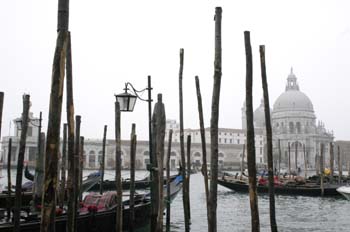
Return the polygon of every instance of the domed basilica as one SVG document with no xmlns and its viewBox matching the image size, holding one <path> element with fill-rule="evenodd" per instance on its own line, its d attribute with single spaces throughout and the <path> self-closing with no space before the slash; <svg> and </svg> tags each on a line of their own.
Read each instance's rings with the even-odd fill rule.
<svg viewBox="0 0 350 232">
<path fill-rule="evenodd" d="M 284 92 L 276 100 L 271 111 L 273 138 L 274 155 L 275 167 L 278 167 L 279 154 L 281 154 L 281 166 L 287 167 L 289 158 L 288 151 L 290 148 L 290 159 L 292 169 L 299 168 L 304 169 L 304 160 L 307 160 L 307 166 L 314 169 L 316 161 L 320 155 L 320 150 L 321 144 L 324 144 L 324 151 L 325 157 L 329 156 L 330 144 L 334 138 L 333 134 L 327 131 L 323 123 L 318 121 L 316 125 L 316 118 L 312 102 L 305 93 L 301 92 L 295 75 L 292 68 L 287 80 L 287 84 Z M 254 112 L 254 125 L 257 130 L 265 130 L 265 117 L 263 100 L 260 105 Z M 245 106 L 242 109 L 242 124 L 244 130 L 245 128 Z M 265 163 L 267 161 L 265 154 Z"/>
</svg>

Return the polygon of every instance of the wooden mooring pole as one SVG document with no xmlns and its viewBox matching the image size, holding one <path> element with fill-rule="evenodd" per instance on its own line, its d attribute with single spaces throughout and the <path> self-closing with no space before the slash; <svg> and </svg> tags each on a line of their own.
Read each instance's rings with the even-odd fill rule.
<svg viewBox="0 0 350 232">
<path fill-rule="evenodd" d="M 245 169 L 244 161 L 245 157 L 245 152 L 246 144 L 243 144 L 243 150 L 241 160 L 241 168 L 240 179 L 241 181 L 243 177 L 243 173 Z"/>
<path fill-rule="evenodd" d="M 66 181 L 66 169 L 67 151 L 67 130 L 68 126 L 65 122 L 63 129 L 63 141 L 62 150 L 61 169 L 61 180 L 59 194 L 59 207 L 62 209 L 64 205 L 65 192 L 66 188 L 65 189 Z"/>
<path fill-rule="evenodd" d="M 222 66 L 222 58 L 221 35 L 222 9 L 221 7 L 215 7 L 215 47 L 214 70 L 214 76 L 213 91 L 212 96 L 210 129 L 211 145 L 211 164 L 210 168 L 211 174 L 209 201 L 210 207 L 210 211 L 209 215 L 210 221 L 208 231 L 213 232 L 217 232 L 217 190 L 218 168 L 218 131 L 219 113 L 220 91 L 221 86 Z"/>
<path fill-rule="evenodd" d="M 290 142 L 288 142 L 288 166 L 289 180 L 291 177 L 291 155 Z"/>
<path fill-rule="evenodd" d="M 207 218 L 209 224 L 209 186 L 208 179 L 207 160 L 207 156 L 206 143 L 205 132 L 204 123 L 203 110 L 201 93 L 200 88 L 200 84 L 198 76 L 195 76 L 196 88 L 198 107 L 199 118 L 200 128 L 201 141 L 202 151 L 202 167 L 201 171 L 204 179 L 205 192 L 206 198 L 207 214 Z"/>
<path fill-rule="evenodd" d="M 321 179 L 320 181 L 321 193 L 322 198 L 324 194 L 324 145 L 325 144 L 321 143 L 321 149 L 320 164 L 320 171 Z"/>
<path fill-rule="evenodd" d="M 74 195 L 75 207 L 74 211 L 76 215 L 79 207 L 78 200 L 79 200 L 79 196 L 80 188 L 79 190 L 80 184 L 80 169 L 79 165 L 80 163 L 80 141 L 81 143 L 80 137 L 81 117 L 80 115 L 76 115 L 75 120 L 76 124 L 75 133 L 75 143 L 74 150 L 75 148 L 74 155 L 74 184 L 75 182 L 74 189 Z"/>
<path fill-rule="evenodd" d="M 7 220 L 9 221 L 11 218 L 11 206 L 12 208 L 11 199 L 12 186 L 11 181 L 11 164 L 12 146 L 12 138 L 9 138 L 8 150 L 7 169 L 7 174 L 8 190 L 7 207 Z"/>
<path fill-rule="evenodd" d="M 275 208 L 275 202 L 274 179 L 274 175 L 273 156 L 272 133 L 271 121 L 270 112 L 269 99 L 267 79 L 266 71 L 265 52 L 265 46 L 260 44 L 260 54 L 261 68 L 262 82 L 264 101 L 265 117 L 267 144 L 267 155 L 268 163 L 269 197 L 270 219 L 271 232 L 277 232 L 277 226 Z"/>
<path fill-rule="evenodd" d="M 105 153 L 106 139 L 107 129 L 107 125 L 105 125 L 104 128 L 103 138 L 102 153 L 101 167 L 100 170 L 101 168 L 101 172 L 100 189 L 100 193 L 102 196 L 103 192 L 103 184 L 104 178 L 105 162 Z"/>
<path fill-rule="evenodd" d="M 116 232 L 122 232 L 123 224 L 122 225 L 123 220 L 123 216 L 122 211 L 123 207 L 122 198 L 122 190 L 121 169 L 121 120 L 120 107 L 118 101 L 116 101 L 115 104 L 115 143 L 116 149 L 115 160 L 116 164 L 115 173 L 115 177 L 117 194 L 116 219 Z"/>
<path fill-rule="evenodd" d="M 308 156 L 306 152 L 306 148 L 304 143 L 303 145 L 304 161 L 304 176 L 305 180 L 307 178 L 308 164 Z"/>
<path fill-rule="evenodd" d="M 154 158 L 157 164 L 157 170 L 158 170 L 156 182 L 158 187 L 158 200 L 156 203 L 158 212 L 156 232 L 163 232 L 163 215 L 164 201 L 163 184 L 164 182 L 163 178 L 164 174 L 163 175 L 164 152 L 164 146 L 165 130 L 166 124 L 165 109 L 164 105 L 162 101 L 162 94 L 158 94 L 157 98 L 157 102 L 154 107 L 153 115 L 152 119 L 153 123 L 153 127 L 152 134 L 153 132 L 154 154 Z"/>
<path fill-rule="evenodd" d="M 26 146 L 27 129 L 28 129 L 29 116 L 30 100 L 30 96 L 25 94 L 24 96 L 23 94 L 23 110 L 21 120 L 21 132 L 19 144 L 19 149 L 17 166 L 16 181 L 15 201 L 14 214 L 14 231 L 20 231 L 20 212 L 22 196 L 22 187 L 23 165 Z"/>
<path fill-rule="evenodd" d="M 278 175 L 282 174 L 280 173 L 281 171 L 281 161 L 282 157 L 280 156 L 282 156 L 281 151 L 280 139 L 278 139 L 278 153 L 279 151 L 278 158 Z"/>
<path fill-rule="evenodd" d="M 343 176 L 342 169 L 342 159 L 341 155 L 340 146 L 337 146 L 338 158 L 338 169 L 339 175 L 338 182 L 339 184 L 342 183 L 342 174 Z"/>
<path fill-rule="evenodd" d="M 80 136 L 80 140 L 79 157 L 79 165 L 78 163 L 79 170 L 78 193 L 78 202 L 79 202 L 78 206 L 80 207 L 80 202 L 82 202 L 82 194 L 83 196 L 82 187 L 83 178 L 84 160 L 84 136 Z"/>
<path fill-rule="evenodd" d="M 191 135 L 188 135 L 187 138 L 187 150 L 186 154 L 187 162 L 187 169 L 186 182 L 187 188 L 186 186 L 188 193 L 188 197 L 187 202 L 188 212 L 189 220 L 191 220 L 191 215 L 190 198 L 190 184 L 191 166 Z"/>
<path fill-rule="evenodd" d="M 252 94 L 253 80 L 253 73 L 252 54 L 250 38 L 250 32 L 245 30 L 244 35 L 246 58 L 246 108 L 247 130 L 247 157 L 248 163 L 249 185 L 250 206 L 251 210 L 251 224 L 252 232 L 259 232 L 260 230 L 259 214 L 258 205 L 257 191 L 256 174 L 256 166 L 255 143 L 255 137 L 253 115 L 253 98 Z"/>
<path fill-rule="evenodd" d="M 135 215 L 134 206 L 135 186 L 135 166 L 136 152 L 136 148 L 137 138 L 135 130 L 136 130 L 136 124 L 132 123 L 132 129 L 130 141 L 130 190 L 129 205 L 130 209 L 129 220 L 129 231 L 132 232 L 134 231 L 134 225 Z"/>
<path fill-rule="evenodd" d="M 1 137 L 2 121 L 3 106 L 4 98 L 4 92 L 0 92 L 0 139 Z"/>
<path fill-rule="evenodd" d="M 170 205 L 171 201 L 170 194 L 171 194 L 170 189 L 170 164 L 171 152 L 172 138 L 173 130 L 171 129 L 169 130 L 168 147 L 167 158 L 166 162 L 166 166 L 167 188 L 166 187 L 167 191 L 166 208 L 166 232 L 170 232 L 170 219 L 171 209 Z"/>
<path fill-rule="evenodd" d="M 186 180 L 187 182 L 186 173 L 186 165 L 185 152 L 184 137 L 184 133 L 183 112 L 183 87 L 182 89 L 183 81 L 183 71 L 184 53 L 184 49 L 180 48 L 180 60 L 179 81 L 179 104 L 180 132 L 180 145 L 181 167 L 181 171 L 183 179 L 183 186 L 182 191 L 184 215 L 185 227 L 185 232 L 189 232 L 190 228 L 190 219 L 188 209 L 189 209 L 188 205 L 189 193 L 187 187 Z"/>
<path fill-rule="evenodd" d="M 330 180 L 331 184 L 333 182 L 334 174 L 334 146 L 332 142 L 329 143 L 330 149 Z"/>
</svg>

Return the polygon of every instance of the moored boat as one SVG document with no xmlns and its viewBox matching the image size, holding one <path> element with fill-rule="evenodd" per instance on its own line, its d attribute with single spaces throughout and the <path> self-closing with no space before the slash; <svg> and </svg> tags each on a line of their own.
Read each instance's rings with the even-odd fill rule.
<svg viewBox="0 0 350 232">
<path fill-rule="evenodd" d="M 336 189 L 336 191 L 340 193 L 342 195 L 348 200 L 350 200 L 350 186 L 342 186 Z"/>
<path fill-rule="evenodd" d="M 291 195 L 312 196 L 322 196 L 322 191 L 320 185 L 315 183 L 306 183 L 302 184 L 287 182 L 289 183 L 280 183 L 274 185 L 275 194 Z M 249 192 L 249 184 L 245 181 L 238 180 L 234 180 L 218 179 L 218 184 L 237 192 Z M 323 196 L 340 196 L 336 189 L 340 186 L 339 185 L 331 184 L 324 184 L 324 189 Z M 257 189 L 258 193 L 268 193 L 269 189 L 267 184 L 262 185 L 257 183 Z"/>
</svg>

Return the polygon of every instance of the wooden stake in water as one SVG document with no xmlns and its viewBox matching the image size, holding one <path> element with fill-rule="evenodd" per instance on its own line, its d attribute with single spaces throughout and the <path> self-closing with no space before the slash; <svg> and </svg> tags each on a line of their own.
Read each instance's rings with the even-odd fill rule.
<svg viewBox="0 0 350 232">
<path fill-rule="evenodd" d="M 187 138 L 187 171 L 186 182 L 187 188 L 186 186 L 188 193 L 188 197 L 187 202 L 188 212 L 189 220 L 191 220 L 191 215 L 190 198 L 190 184 L 191 166 L 191 135 L 188 135 Z"/>
<path fill-rule="evenodd" d="M 307 171 L 308 159 L 306 151 L 305 144 L 303 144 L 304 159 L 304 170 L 305 174 L 304 177 L 306 180 L 307 176 Z"/>
<path fill-rule="evenodd" d="M 161 232 L 163 231 L 163 215 L 164 201 L 163 184 L 164 182 L 163 177 L 164 149 L 165 128 L 166 126 L 165 108 L 162 99 L 162 94 L 158 94 L 158 100 L 154 107 L 153 116 L 152 118 L 153 122 L 153 130 L 152 130 L 154 141 L 153 139 L 154 147 L 154 153 L 157 163 L 158 175 L 156 181 L 158 188 L 158 202 L 156 202 L 157 207 L 158 211 L 158 217 L 156 231 Z"/>
<path fill-rule="evenodd" d="M 267 155 L 268 163 L 269 197 L 270 219 L 271 232 L 277 232 L 277 227 L 275 209 L 275 205 L 274 182 L 274 176 L 273 155 L 272 132 L 269 101 L 268 88 L 266 71 L 265 54 L 265 46 L 260 44 L 260 54 L 261 68 L 262 82 L 264 101 L 266 131 L 267 143 Z"/>
<path fill-rule="evenodd" d="M 103 138 L 102 153 L 101 167 L 100 170 L 101 168 L 101 172 L 100 189 L 100 194 L 103 194 L 103 185 L 104 177 L 105 161 L 105 153 L 106 139 L 107 129 L 107 125 L 105 125 L 104 128 Z"/>
<path fill-rule="evenodd" d="M 256 186 L 256 177 L 255 144 L 254 128 L 253 109 L 253 67 L 252 48 L 250 44 L 250 32 L 245 30 L 244 35 L 244 39 L 246 55 L 246 104 L 247 126 L 247 157 L 248 163 L 249 185 L 249 191 L 250 205 L 252 232 L 256 232 L 260 231 L 259 211 L 258 204 L 258 198 Z"/>
<path fill-rule="evenodd" d="M 209 196 L 210 208 L 210 215 L 209 213 L 210 221 L 208 231 L 213 232 L 217 232 L 217 190 L 218 168 L 218 131 L 219 113 L 220 91 L 221 86 L 222 66 L 222 58 L 221 35 L 222 7 L 216 7 L 215 10 L 215 49 L 214 72 L 214 80 L 212 97 L 211 112 L 210 130 L 211 146 L 211 171 L 210 192 Z"/>
<path fill-rule="evenodd" d="M 12 208 L 11 199 L 12 186 L 11 181 L 11 164 L 12 146 L 12 138 L 9 138 L 8 151 L 7 167 L 7 171 L 8 189 L 7 207 L 7 220 L 9 221 L 11 217 L 11 206 Z"/>
<path fill-rule="evenodd" d="M 135 184 L 135 165 L 136 151 L 136 147 L 137 139 L 135 129 L 136 126 L 133 122 L 132 127 L 132 129 L 130 143 L 130 190 L 129 205 L 130 209 L 129 222 L 129 231 L 132 232 L 134 231 L 134 221 L 135 217 L 134 206 Z"/>
<path fill-rule="evenodd" d="M 187 188 L 186 179 L 187 181 L 186 174 L 186 166 L 184 138 L 184 134 L 183 115 L 183 92 L 182 88 L 183 76 L 183 71 L 184 53 L 184 49 L 180 49 L 180 60 L 179 81 L 179 104 L 180 132 L 180 145 L 181 167 L 181 171 L 183 179 L 183 189 L 182 187 L 183 199 L 184 218 L 185 224 L 185 232 L 189 232 L 190 228 L 189 214 L 188 209 L 189 209 L 188 204 L 188 197 L 189 193 Z"/>
<path fill-rule="evenodd" d="M 288 142 L 288 166 L 289 178 L 291 178 L 291 152 L 290 149 L 291 151 L 290 146 L 290 142 Z"/>
<path fill-rule="evenodd" d="M 75 194 L 74 195 L 75 207 L 74 211 L 76 215 L 79 207 L 79 206 L 78 202 L 80 189 L 80 166 L 79 168 L 80 160 L 80 133 L 81 121 L 81 117 L 80 115 L 76 115 L 75 119 L 76 123 L 75 140 L 74 163 L 74 181 L 75 185 L 74 190 Z"/>
<path fill-rule="evenodd" d="M 338 180 L 339 184 L 342 183 L 342 159 L 340 150 L 340 146 L 337 146 L 338 150 L 337 148 L 338 154 L 338 168 L 339 176 Z"/>
<path fill-rule="evenodd" d="M 281 169 L 281 152 L 280 139 L 278 139 L 278 153 L 279 151 L 278 158 L 278 175 L 280 175 Z"/>
<path fill-rule="evenodd" d="M 244 169 L 245 168 L 244 165 L 245 167 L 244 163 L 245 155 L 245 150 L 246 144 L 243 144 L 243 150 L 241 160 L 241 171 L 240 178 L 242 181 Z"/>
<path fill-rule="evenodd" d="M 123 220 L 121 219 L 123 218 L 122 211 L 123 206 L 122 199 L 122 190 L 121 169 L 121 129 L 120 124 L 121 126 L 121 120 L 120 107 L 118 101 L 116 101 L 115 104 L 115 131 L 116 151 L 116 155 L 115 159 L 116 165 L 115 173 L 116 187 L 117 193 L 116 220 L 116 232 L 122 232 L 123 225 L 122 224 Z"/>
<path fill-rule="evenodd" d="M 83 178 L 84 160 L 84 136 L 80 136 L 80 141 L 79 158 L 79 165 L 78 163 L 79 169 L 79 182 L 78 187 L 79 185 L 78 191 L 79 195 L 78 200 L 80 202 L 82 202 L 82 194 L 83 196 L 82 187 Z"/>
<path fill-rule="evenodd" d="M 298 141 L 295 141 L 295 169 L 296 175 L 300 175 L 299 174 L 298 168 L 299 170 L 298 165 Z"/>
<path fill-rule="evenodd" d="M 67 113 L 68 135 L 68 142 L 67 146 L 68 166 L 67 191 L 68 200 L 67 219 L 67 225 L 66 223 L 67 232 L 73 232 L 76 227 L 76 214 L 74 210 L 76 210 L 76 197 L 74 189 L 75 187 L 74 179 L 75 167 L 74 159 L 75 155 L 74 153 L 75 135 L 74 107 L 73 94 L 73 86 L 72 67 L 71 44 L 70 34 L 68 31 L 68 36 L 66 61 L 66 86 L 67 94 L 66 109 Z"/>
<path fill-rule="evenodd" d="M 17 166 L 16 183 L 15 201 L 14 216 L 14 231 L 20 231 L 20 211 L 22 196 L 22 187 L 23 165 L 26 146 L 26 141 L 29 118 L 30 98 L 30 96 L 28 95 L 23 95 L 23 108 L 21 120 L 22 120 L 21 125 L 21 134 L 19 144 L 19 149 Z"/>
<path fill-rule="evenodd" d="M 334 172 L 334 147 L 332 142 L 331 141 L 329 145 L 330 147 L 330 180 L 331 184 L 333 182 Z"/>
<path fill-rule="evenodd" d="M 204 182 L 206 198 L 207 214 L 207 219 L 209 224 L 209 197 L 208 175 L 207 164 L 206 138 L 205 140 L 205 136 L 204 119 L 203 115 L 202 98 L 201 96 L 200 85 L 198 76 L 195 77 L 196 84 L 196 88 L 198 105 L 199 118 L 200 126 L 201 141 L 202 149 L 202 169 L 201 171 L 204 178 Z"/>
<path fill-rule="evenodd" d="M 62 210 L 64 203 L 65 194 L 66 176 L 66 168 L 67 150 L 67 130 L 68 126 L 65 122 L 63 129 L 63 144 L 62 148 L 61 173 L 61 179 L 60 188 L 59 193 L 60 191 L 60 195 L 59 200 L 60 198 L 59 205 L 59 206 Z"/>
<path fill-rule="evenodd" d="M 171 129 L 169 130 L 168 147 L 167 158 L 166 165 L 167 189 L 166 209 L 166 232 L 170 232 L 170 219 L 171 209 L 170 205 L 171 201 L 170 194 L 171 194 L 170 189 L 170 162 L 171 152 L 172 138 L 173 130 Z"/>
<path fill-rule="evenodd" d="M 325 144 L 321 143 L 321 149 L 320 164 L 321 182 L 320 180 L 321 193 L 322 198 L 324 194 L 324 145 Z"/>
</svg>

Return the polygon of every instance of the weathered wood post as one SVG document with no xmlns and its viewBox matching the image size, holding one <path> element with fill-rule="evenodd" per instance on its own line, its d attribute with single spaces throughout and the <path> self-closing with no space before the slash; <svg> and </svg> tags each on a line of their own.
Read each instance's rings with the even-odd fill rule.
<svg viewBox="0 0 350 232">
<path fill-rule="evenodd" d="M 168 149 L 167 156 L 166 165 L 167 189 L 166 209 L 166 232 L 170 232 L 170 216 L 171 212 L 170 201 L 171 201 L 170 194 L 171 194 L 170 189 L 170 163 L 171 153 L 172 137 L 173 131 L 171 128 L 169 131 L 168 145 Z"/>
<path fill-rule="evenodd" d="M 116 161 L 115 176 L 117 195 L 116 217 L 116 232 L 122 232 L 123 224 L 122 225 L 123 220 L 122 207 L 123 209 L 122 196 L 122 190 L 121 169 L 121 129 L 120 124 L 121 126 L 121 120 L 120 107 L 118 101 L 116 101 L 115 104 L 115 134 L 116 150 L 115 163 Z"/>
<path fill-rule="evenodd" d="M 184 133 L 183 112 L 183 92 L 182 88 L 183 78 L 183 69 L 184 53 L 184 49 L 180 48 L 180 60 L 179 81 L 179 107 L 180 129 L 180 145 L 181 167 L 181 171 L 183 179 L 183 185 L 182 192 L 184 213 L 185 229 L 186 232 L 189 232 L 190 228 L 190 221 L 188 209 L 189 209 L 188 204 L 189 194 L 186 181 L 187 181 L 186 174 L 186 161 L 185 156 L 184 137 Z"/>
<path fill-rule="evenodd" d="M 191 135 L 188 135 L 187 138 L 187 172 L 186 180 L 188 195 L 188 202 L 187 206 L 188 208 L 188 212 L 189 220 L 191 220 L 191 215 L 190 198 L 190 184 L 191 166 Z"/>
<path fill-rule="evenodd" d="M 80 141 L 81 143 L 80 137 L 81 117 L 80 115 L 76 115 L 75 120 L 76 124 L 75 133 L 75 143 L 74 150 L 75 148 L 74 155 L 74 180 L 75 186 L 74 188 L 75 193 L 74 195 L 75 207 L 74 211 L 76 215 L 79 207 L 79 206 L 78 202 L 80 189 L 80 166 L 79 168 L 80 161 L 79 163 L 80 157 Z"/>
<path fill-rule="evenodd" d="M 244 163 L 245 155 L 245 150 L 246 144 L 243 144 L 243 150 L 241 160 L 241 170 L 240 179 L 241 181 L 243 177 L 243 173 L 245 168 L 244 165 L 245 167 Z"/>
<path fill-rule="evenodd" d="M 252 94 L 253 76 L 253 72 L 252 55 L 250 39 L 250 32 L 245 30 L 244 35 L 245 42 L 246 60 L 246 107 L 247 129 L 247 159 L 248 163 L 249 185 L 250 206 L 251 210 L 251 223 L 252 231 L 256 232 L 260 231 L 260 227 L 258 205 L 257 191 L 256 180 L 256 166 L 255 143 L 255 138 L 253 116 L 253 100 Z"/>
<path fill-rule="evenodd" d="M 288 165 L 289 179 L 291 178 L 291 157 L 290 146 L 290 142 L 288 142 Z"/>
<path fill-rule="evenodd" d="M 316 152 L 315 161 L 316 175 L 319 176 L 320 174 L 320 157 Z"/>
<path fill-rule="evenodd" d="M 321 191 L 321 195 L 323 198 L 324 192 L 324 145 L 325 144 L 321 143 L 321 149 L 320 164 L 320 171 L 321 179 L 320 183 Z"/>
<path fill-rule="evenodd" d="M 307 165 L 308 167 L 308 156 L 307 156 L 305 144 L 303 144 L 304 159 L 304 173 L 305 171 L 304 176 L 305 180 L 307 177 L 307 173 L 308 169 Z"/>
<path fill-rule="evenodd" d="M 163 179 L 164 147 L 165 129 L 166 125 L 166 121 L 165 110 L 164 105 L 162 101 L 162 94 L 158 94 L 157 99 L 158 100 L 154 107 L 153 116 L 152 118 L 153 122 L 153 129 L 152 131 L 154 140 L 153 141 L 154 147 L 153 145 L 154 151 L 154 159 L 156 159 L 158 174 L 156 182 L 158 187 L 158 202 L 156 202 L 158 211 L 157 214 L 158 215 L 156 231 L 161 232 L 163 231 L 163 214 L 164 202 L 163 185 L 164 181 Z"/>
<path fill-rule="evenodd" d="M 79 165 L 78 163 L 79 170 L 78 189 L 78 202 L 79 202 L 78 206 L 80 207 L 80 203 L 82 200 L 83 191 L 82 186 L 83 178 L 84 160 L 84 136 L 80 136 L 80 140 L 79 157 Z"/>
<path fill-rule="evenodd" d="M 210 204 L 210 215 L 209 213 L 210 221 L 208 231 L 213 232 L 217 232 L 217 190 L 218 168 L 218 131 L 219 111 L 220 93 L 222 70 L 222 57 L 221 34 L 222 7 L 216 7 L 215 10 L 215 49 L 214 72 L 214 80 L 212 97 L 211 114 L 210 132 L 211 142 L 211 175 L 209 200 Z"/>
<path fill-rule="evenodd" d="M 132 232 L 134 231 L 134 219 L 135 215 L 134 210 L 134 205 L 135 185 L 135 167 L 136 151 L 136 147 L 137 139 L 135 129 L 136 126 L 133 122 L 132 127 L 132 129 L 130 143 L 130 192 L 129 205 L 130 209 L 129 222 L 129 231 Z"/>
<path fill-rule="evenodd" d="M 297 175 L 299 175 L 298 170 L 298 141 L 295 141 L 295 171 Z"/>
<path fill-rule="evenodd" d="M 42 189 L 43 189 L 44 180 L 45 162 L 45 153 L 44 155 L 45 147 L 45 142 L 46 138 L 45 137 L 45 133 L 41 132 L 40 135 L 40 144 L 38 144 L 38 148 L 39 146 L 40 148 L 38 152 L 38 157 L 36 162 L 35 173 L 35 180 L 34 178 L 35 183 L 34 202 L 35 209 L 37 209 L 37 206 L 41 204 L 42 199 L 43 195 Z"/>
<path fill-rule="evenodd" d="M 282 160 L 281 155 L 282 157 L 281 152 L 280 139 L 278 139 L 278 150 L 279 154 L 278 159 L 278 175 L 280 175 L 281 169 L 281 158 Z"/>
<path fill-rule="evenodd" d="M 54 221 L 55 222 L 56 199 L 58 164 L 58 156 L 59 148 L 61 115 L 62 107 L 63 88 L 64 84 L 65 67 L 68 33 L 68 24 L 69 0 L 59 0 L 58 5 L 58 21 L 57 28 L 58 34 L 57 36 L 56 47 L 53 65 L 51 88 L 50 103 L 47 134 L 45 160 L 45 179 L 43 189 L 43 195 L 41 217 L 41 222 L 40 231 L 55 231 Z"/>
<path fill-rule="evenodd" d="M 207 214 L 207 218 L 209 224 L 209 191 L 208 180 L 207 159 L 206 143 L 205 134 L 204 121 L 203 112 L 202 99 L 201 95 L 199 79 L 197 75 L 195 78 L 198 106 L 199 117 L 200 129 L 201 140 L 202 150 L 202 169 L 201 171 L 204 178 L 204 182 L 206 198 Z"/>
<path fill-rule="evenodd" d="M 266 71 L 265 52 L 265 46 L 260 44 L 260 55 L 261 67 L 262 83 L 264 100 L 265 118 L 266 129 L 267 145 L 268 172 L 269 188 L 269 196 L 270 218 L 270 224 L 272 232 L 277 232 L 277 228 L 275 208 L 274 182 L 274 178 L 273 155 L 272 132 L 270 113 L 269 99 L 267 79 Z"/>
<path fill-rule="evenodd" d="M 22 196 L 22 187 L 23 165 L 26 145 L 26 139 L 29 119 L 30 97 L 30 96 L 25 94 L 24 96 L 23 94 L 23 110 L 21 120 L 22 120 L 21 125 L 21 134 L 19 144 L 19 149 L 17 166 L 16 183 L 15 199 L 14 218 L 14 231 L 20 231 L 20 211 Z"/>
<path fill-rule="evenodd" d="M 104 128 L 103 138 L 102 153 L 101 167 L 100 170 L 101 168 L 101 172 L 100 189 L 100 194 L 103 194 L 103 185 L 104 177 L 105 161 L 105 153 L 106 139 L 107 129 L 107 125 L 105 125 Z"/>
<path fill-rule="evenodd" d="M 330 180 L 331 184 L 333 182 L 334 174 L 334 147 L 332 142 L 329 143 L 330 149 Z"/>
<path fill-rule="evenodd" d="M 338 156 L 338 167 L 339 177 L 339 181 L 338 179 L 339 184 L 342 183 L 342 159 L 340 150 L 340 146 L 337 146 L 338 150 L 337 148 Z"/>
<path fill-rule="evenodd" d="M 67 128 L 68 126 L 65 122 L 63 129 L 63 140 L 62 151 L 61 170 L 61 180 L 59 193 L 60 195 L 59 200 L 60 198 L 59 205 L 59 206 L 62 210 L 64 203 L 65 194 L 66 176 L 66 168 L 67 150 Z"/>
<path fill-rule="evenodd" d="M 7 168 L 7 172 L 8 190 L 7 207 L 7 220 L 9 221 L 11 218 L 11 206 L 12 208 L 11 199 L 12 186 L 11 181 L 11 164 L 12 146 L 12 138 L 9 138 L 8 151 Z"/>
<path fill-rule="evenodd" d="M 42 112 L 40 112 L 38 129 L 38 133 L 37 150 L 35 159 L 36 159 L 35 171 L 33 187 L 32 189 L 33 191 L 33 200 L 31 205 L 33 208 L 33 210 L 37 211 L 37 207 L 36 206 L 40 203 L 39 199 L 41 200 L 41 196 L 39 198 L 39 194 L 41 195 L 42 190 L 43 179 L 44 165 L 44 156 L 41 144 L 41 137 L 42 117 Z"/>
<path fill-rule="evenodd" d="M 72 68 L 71 45 L 70 33 L 68 32 L 67 52 L 66 59 L 66 88 L 67 92 L 66 107 L 67 114 L 68 134 L 67 154 L 68 158 L 68 167 L 67 190 L 68 201 L 67 218 L 67 225 L 66 223 L 67 232 L 71 232 L 75 231 L 76 225 L 76 203 L 75 187 L 76 183 L 74 183 L 75 164 L 74 163 L 75 155 L 74 153 L 75 135 L 74 106 L 73 95 L 73 85 Z"/>
</svg>

